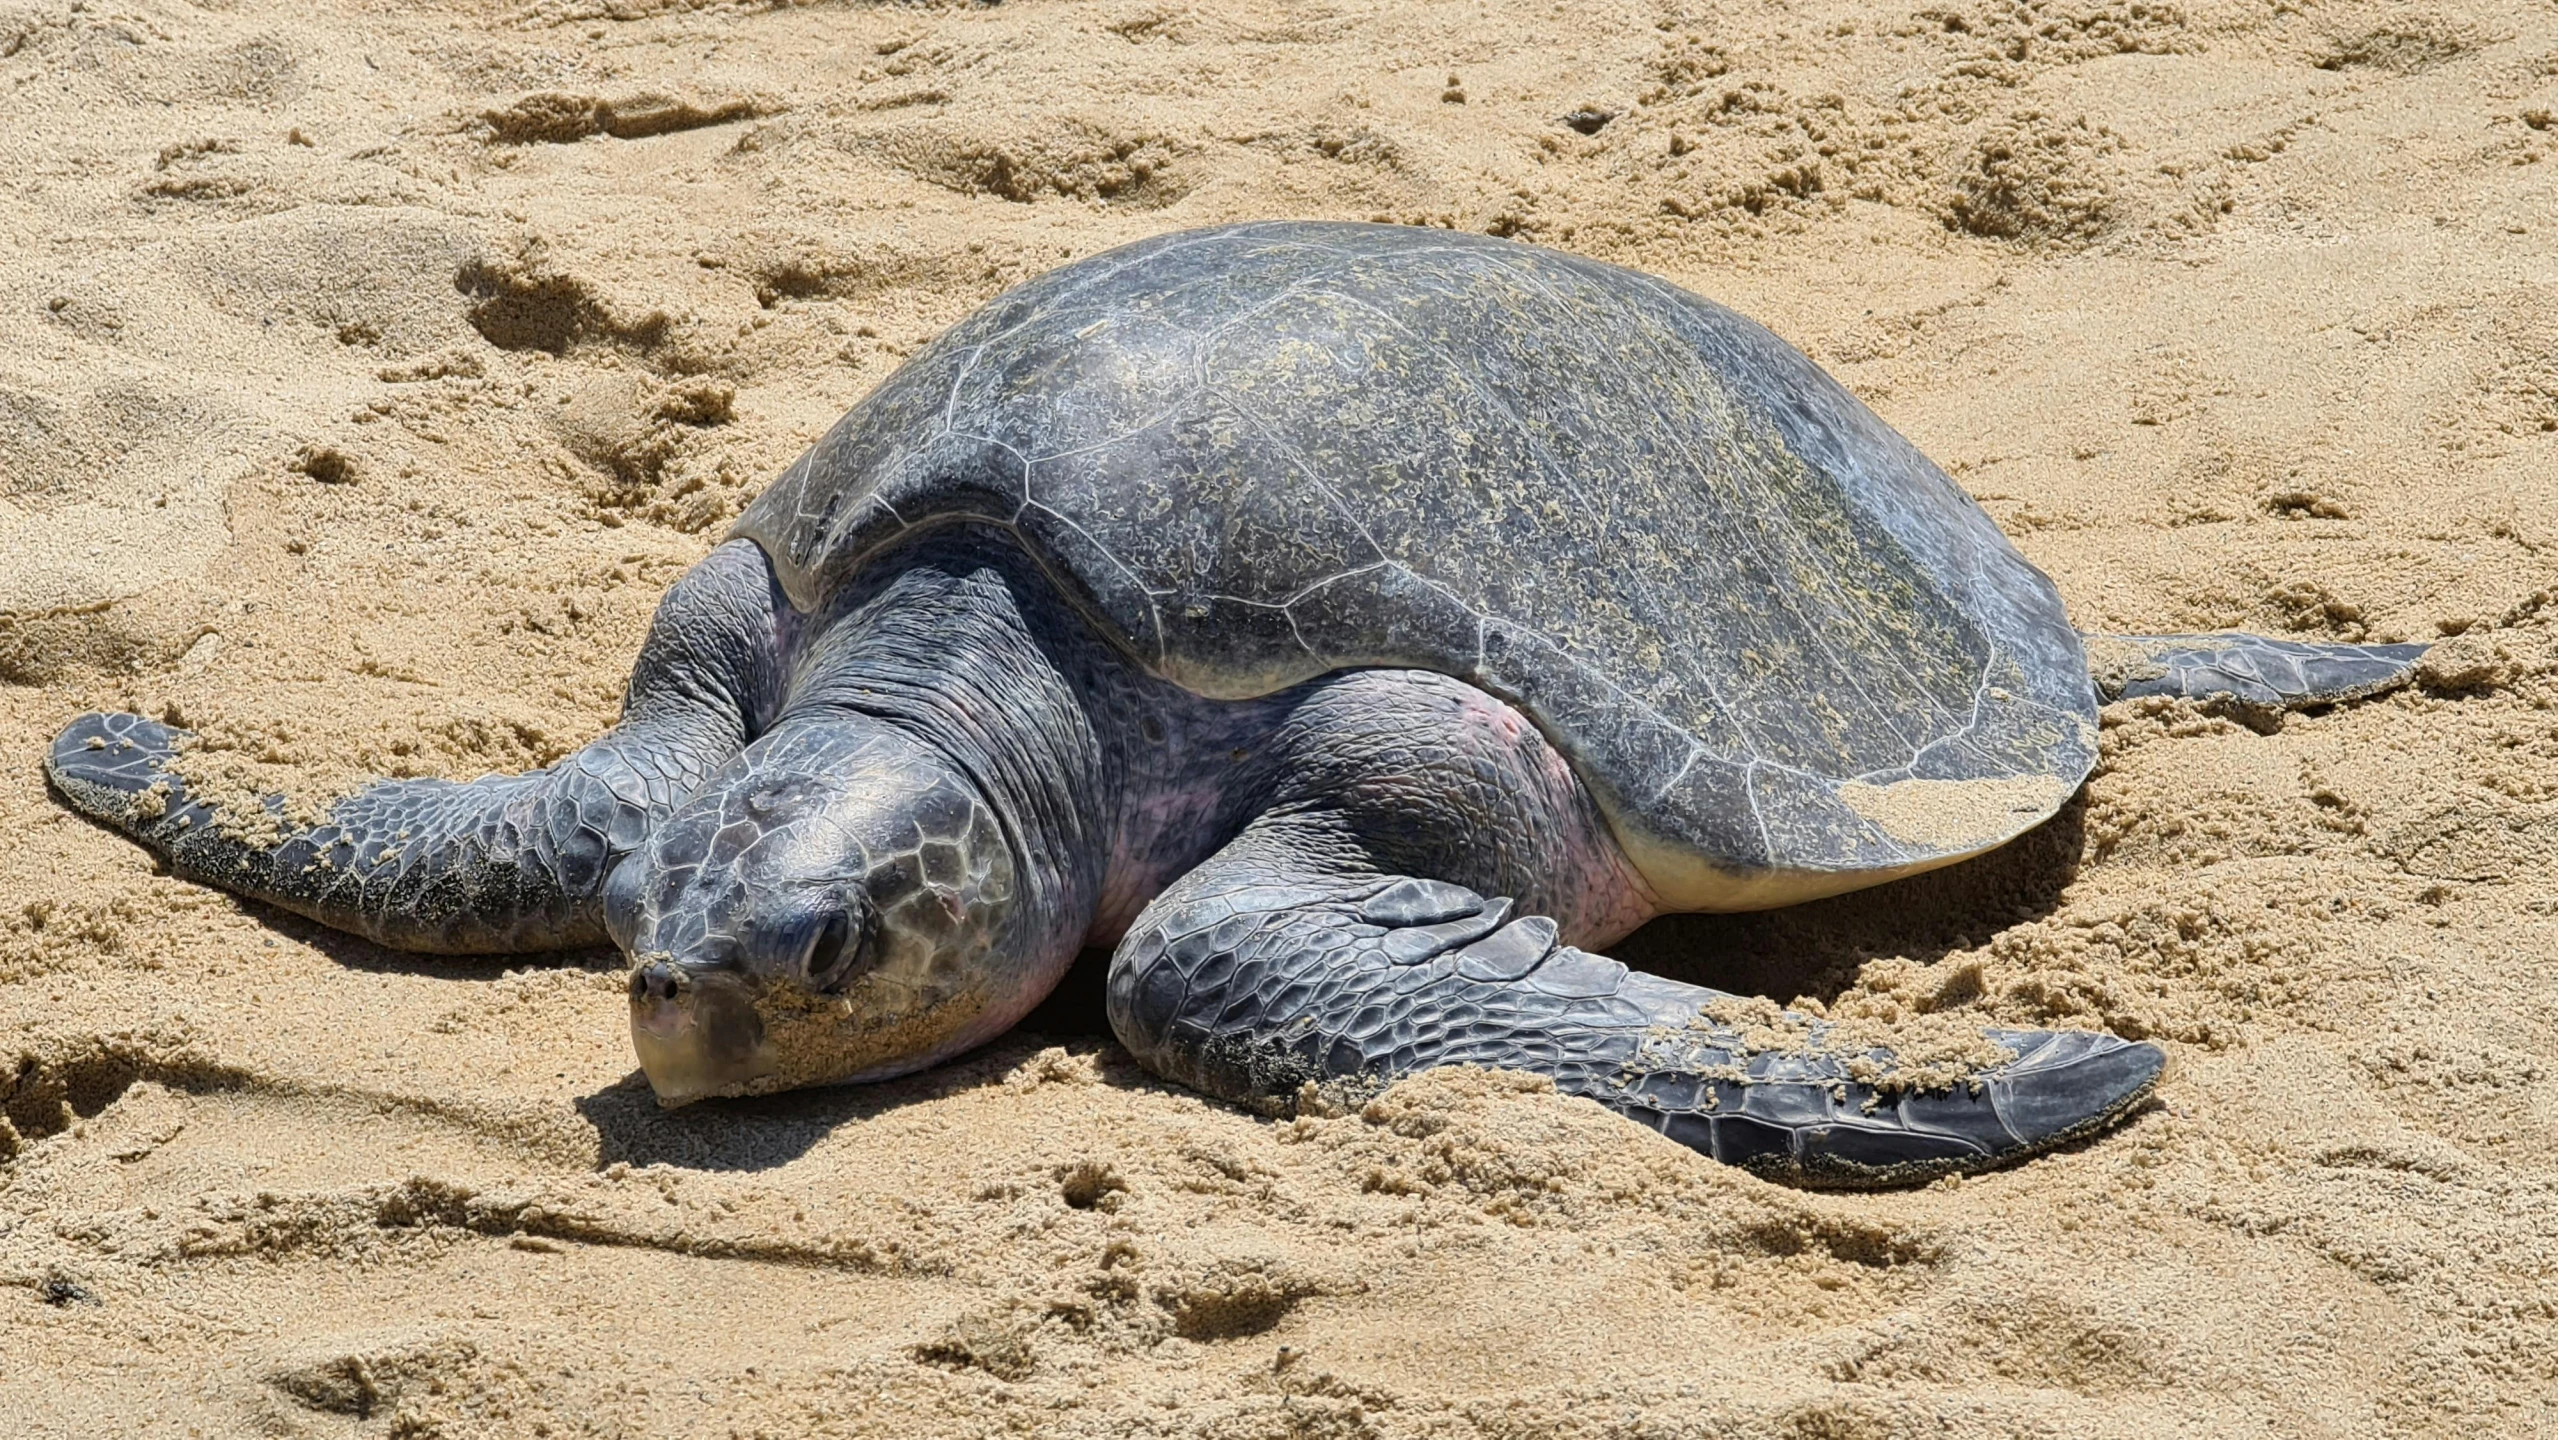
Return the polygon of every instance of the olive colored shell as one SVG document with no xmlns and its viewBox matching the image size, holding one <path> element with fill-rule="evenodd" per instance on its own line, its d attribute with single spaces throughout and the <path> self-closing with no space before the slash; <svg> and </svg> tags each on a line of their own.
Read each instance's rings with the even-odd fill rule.
<svg viewBox="0 0 2558 1440">
<path fill-rule="evenodd" d="M 1094 623 L 1159 675 L 1210 698 L 1258 697 L 1337 668 L 1420 667 L 1459 677 L 1523 709 L 1571 760 L 1665 903 L 1706 910 L 1788 903 L 1957 859 L 2003 842 L 2057 810 L 2093 765 L 2096 713 L 2080 645 L 2052 586 L 1948 477 L 1802 354 L 1753 323 L 1657 278 L 1523 244 L 1431 229 L 1273 222 L 1165 235 L 1070 265 L 1010 291 L 934 341 L 862 401 L 746 512 L 735 532 L 762 544 L 803 609 L 918 527 L 964 520 L 1008 530 Z"/>
</svg>

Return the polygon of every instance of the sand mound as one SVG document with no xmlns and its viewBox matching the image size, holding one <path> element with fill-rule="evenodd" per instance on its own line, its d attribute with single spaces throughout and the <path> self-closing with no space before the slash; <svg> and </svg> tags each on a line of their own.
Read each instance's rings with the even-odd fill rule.
<svg viewBox="0 0 2558 1440">
<path fill-rule="evenodd" d="M 1891 8 L 1029 3 L 863 7 L 547 0 L 438 7 L 0 3 L 0 235 L 0 818 L 0 1298 L 13 1344 L 0 1404 L 8 1434 L 1786 1436 L 2272 1434 L 2543 1434 L 2558 1426 L 2558 898 L 2558 279 L 2558 30 L 2545 7 L 2052 0 Z M 1090 998 L 958 1065 L 883 1087 L 658 1113 L 633 1073 L 613 956 L 486 964 L 405 958 L 175 881 L 44 796 L 35 757 L 70 713 L 102 704 L 182 717 L 236 783 L 320 793 L 365 773 L 460 775 L 546 763 L 604 728 L 655 599 L 769 477 L 929 336 L 1012 282 L 1163 228 L 1271 215 L 1386 219 L 1511 235 L 1657 271 L 1743 309 L 1805 347 L 1949 467 L 2097 629 L 2251 628 L 2352 639 L 2447 638 L 2417 688 L 2260 732 L 2171 704 L 2116 706 L 2087 794 L 2019 845 L 1972 865 L 1786 913 L 1661 922 L 1623 950 L 1650 967 L 1918 1035 L 1957 1019 L 2102 1025 L 2174 1051 L 2163 1105 L 2113 1136 L 2008 1173 L 1897 1196 L 1806 1197 L 1731 1173 L 1517 1076 L 1425 1076 L 1350 1114 L 1273 1124 L 1153 1082 L 1092 1030 Z"/>
</svg>

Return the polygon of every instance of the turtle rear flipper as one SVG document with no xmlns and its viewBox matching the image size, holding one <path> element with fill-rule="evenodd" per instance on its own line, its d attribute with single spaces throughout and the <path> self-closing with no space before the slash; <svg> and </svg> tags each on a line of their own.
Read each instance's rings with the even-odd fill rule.
<svg viewBox="0 0 2558 1440">
<path fill-rule="evenodd" d="M 279 796 L 262 797 L 250 813 L 216 807 L 191 790 L 175 762 L 190 734 L 138 715 L 88 713 L 58 735 L 44 763 L 49 781 L 71 806 L 127 834 L 164 858 L 174 872 L 403 949 L 450 953 L 496 953 L 592 945 L 604 939 L 602 893 L 614 865 L 642 842 L 648 827 L 744 744 L 770 711 L 778 687 L 777 592 L 754 545 L 736 541 L 694 569 L 663 601 L 634 672 L 620 725 L 596 742 L 548 769 L 459 783 L 440 780 L 379 780 L 332 803 L 320 824 L 299 829 Z"/>
<path fill-rule="evenodd" d="M 1893 1187 L 2010 1163 L 2111 1126 L 2148 1098 L 2166 1063 L 2158 1047 L 2088 1032 L 1985 1031 L 2007 1058 L 1931 1087 L 1895 1088 L 1888 1052 L 1832 1045 L 1827 1024 L 1805 1021 L 1789 1044 L 1764 1049 L 1708 1013 L 1731 995 L 1635 971 L 1612 959 L 1556 943 L 1556 924 L 1541 916 L 1512 918 L 1510 903 L 1437 881 L 1353 873 L 1267 818 L 1163 894 L 1130 929 L 1111 965 L 1108 1012 L 1118 1037 L 1149 1068 L 1214 1095 L 1258 1108 L 1284 1107 L 1308 1084 L 1351 1098 L 1430 1067 L 1463 1064 L 1531 1071 L 1711 1157 L 1787 1183 L 1824 1188 Z"/>
<path fill-rule="evenodd" d="M 2364 645 L 2288 640 L 2231 632 L 2145 636 L 2089 635 L 2086 639 L 2091 672 L 2100 701 L 2163 695 L 2266 712 L 2359 700 L 2394 688 L 2408 681 L 2428 646 L 2420 644 Z"/>
</svg>

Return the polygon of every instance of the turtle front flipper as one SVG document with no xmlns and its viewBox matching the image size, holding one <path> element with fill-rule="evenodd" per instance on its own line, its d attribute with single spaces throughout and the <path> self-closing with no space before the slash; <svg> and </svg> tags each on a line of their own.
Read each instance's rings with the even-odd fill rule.
<svg viewBox="0 0 2558 1440">
<path fill-rule="evenodd" d="M 1356 873 L 1265 820 L 1165 892 L 1134 924 L 1114 956 L 1107 996 L 1116 1034 L 1151 1069 L 1211 1094 L 1256 1107 L 1283 1107 L 1308 1084 L 1360 1093 L 1434 1066 L 1469 1064 L 1546 1073 L 1564 1093 L 1587 1097 L 1714 1158 L 1799 1186 L 1861 1188 L 1909 1184 L 2012 1162 L 2108 1127 L 2150 1095 L 2165 1065 L 2158 1048 L 2095 1033 L 1988 1030 L 1984 1036 L 2008 1057 L 1933 1088 L 1896 1088 L 1888 1052 L 1831 1046 L 1828 1026 L 1812 1021 L 1772 1049 L 1708 1015 L 1735 996 L 1646 974 L 1557 941 L 1553 920 L 1512 914 L 1510 902 L 1435 881 Z"/>
<path fill-rule="evenodd" d="M 459 784 L 437 780 L 379 781 L 335 802 L 318 825 L 296 830 L 280 797 L 262 797 L 255 808 L 209 806 L 171 765 L 190 735 L 137 715 L 89 713 L 78 717 L 55 741 L 45 767 L 55 787 L 73 807 L 122 831 L 165 859 L 175 874 L 275 905 L 397 948 L 448 953 L 498 953 L 599 944 L 604 935 L 596 899 L 612 863 L 639 845 L 650 816 L 682 798 L 669 783 L 692 766 L 635 763 L 628 737 L 616 735 L 550 769 Z"/>
<path fill-rule="evenodd" d="M 382 780 L 334 801 L 318 824 L 299 828 L 278 796 L 215 806 L 190 789 L 176 761 L 190 735 L 136 714 L 80 715 L 57 737 L 44 764 L 49 780 L 69 805 L 126 833 L 165 859 L 174 872 L 403 949 L 450 953 L 492 953 L 574 947 L 604 940 L 602 891 L 615 863 L 639 846 L 650 827 L 744 744 L 769 714 L 779 690 L 778 592 L 756 546 L 733 541 L 687 574 L 662 602 L 632 678 L 621 724 L 599 740 L 547 770 L 470 781 Z"/>
<path fill-rule="evenodd" d="M 2242 632 L 2145 636 L 2089 635 L 2085 637 L 2091 672 L 2100 702 L 2162 694 L 2263 712 L 2350 701 L 2381 693 L 2407 682 L 2428 646 L 2420 644 L 2365 645 L 2276 639 Z"/>
</svg>

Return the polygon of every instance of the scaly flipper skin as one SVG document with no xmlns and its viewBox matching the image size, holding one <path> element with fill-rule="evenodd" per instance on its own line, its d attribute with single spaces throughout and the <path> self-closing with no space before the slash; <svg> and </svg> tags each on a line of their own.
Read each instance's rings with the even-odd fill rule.
<svg viewBox="0 0 2558 1440">
<path fill-rule="evenodd" d="M 1722 993 L 1645 974 L 1557 941 L 1555 922 L 1443 882 L 1361 873 L 1330 838 L 1282 818 L 1261 822 L 1150 905 L 1117 952 L 1109 981 L 1109 1014 L 1120 1039 L 1154 1071 L 1242 1104 L 1285 1102 L 1305 1083 L 1348 1082 L 1355 1092 L 1434 1066 L 1472 1064 L 1537 1072 L 1711 1157 L 1796 1185 L 1855 1188 L 1907 1184 L 2012 1162 L 2106 1127 L 2145 1100 L 2165 1063 L 2158 1048 L 2087 1032 L 1987 1031 L 2016 1058 L 1944 1089 L 1885 1094 L 1851 1079 L 1851 1064 L 1889 1059 L 1876 1052 L 1825 1049 L 1819 1025 L 1802 1053 L 1752 1053 L 1740 1035 L 1703 1015 Z"/>
<path fill-rule="evenodd" d="M 2266 711 L 2346 702 L 2381 693 L 2407 682 L 2428 646 L 2420 644 L 2361 645 L 2287 640 L 2233 632 L 2144 636 L 2090 635 L 2085 639 L 2100 701 L 2163 695 Z"/>
<path fill-rule="evenodd" d="M 1880 1079 L 1893 1068 L 1889 1055 L 1829 1047 L 1827 1026 L 1811 1025 L 1804 1044 L 1761 1054 L 1703 1010 L 1731 996 L 1631 970 L 1574 943 L 1606 944 L 1655 910 L 1578 777 L 1515 710 L 1443 676 L 1366 671 L 1308 686 L 1246 768 L 1269 766 L 1256 813 L 1222 849 L 1174 881 L 1135 919 L 1115 954 L 1108 985 L 1109 1016 L 1121 1042 L 1156 1072 L 1241 1104 L 1285 1104 L 1308 1082 L 1360 1092 L 1436 1065 L 1471 1064 L 1533 1071 L 1711 1156 L 1793 1184 L 1861 1187 L 1909 1183 L 2012 1161 L 2106 1126 L 2140 1104 L 2164 1067 L 2160 1050 L 2096 1034 L 1987 1031 L 2014 1058 L 1943 1090 L 1881 1093 L 1854 1078 Z"/>
<path fill-rule="evenodd" d="M 494 953 L 582 946 L 604 940 L 599 894 L 615 863 L 641 845 L 650 827 L 749 739 L 776 702 L 787 612 L 757 547 L 732 541 L 686 575 L 662 602 L 632 677 L 622 721 L 608 734 L 550 769 L 459 784 L 437 780 L 379 781 L 334 803 L 324 823 L 266 845 L 245 843 L 167 767 L 187 735 L 139 715 L 90 713 L 77 718 L 56 740 L 46 761 L 47 778 L 73 807 L 130 835 L 166 859 L 173 871 L 402 949 L 447 953 Z"/>
</svg>

